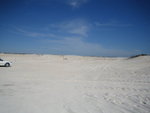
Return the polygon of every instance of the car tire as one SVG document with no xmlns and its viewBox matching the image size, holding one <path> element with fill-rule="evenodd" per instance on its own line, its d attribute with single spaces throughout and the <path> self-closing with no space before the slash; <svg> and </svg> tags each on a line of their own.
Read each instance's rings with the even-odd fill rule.
<svg viewBox="0 0 150 113">
<path fill-rule="evenodd" d="M 10 67 L 10 64 L 8 63 L 5 64 L 6 67 Z"/>
</svg>

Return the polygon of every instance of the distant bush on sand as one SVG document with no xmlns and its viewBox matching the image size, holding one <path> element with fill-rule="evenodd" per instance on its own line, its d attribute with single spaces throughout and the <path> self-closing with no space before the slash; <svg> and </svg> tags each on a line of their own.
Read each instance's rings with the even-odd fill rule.
<svg viewBox="0 0 150 113">
<path fill-rule="evenodd" d="M 148 54 L 140 54 L 136 55 L 129 57 L 129 59 L 130 59 L 142 56 L 148 56 Z"/>
</svg>

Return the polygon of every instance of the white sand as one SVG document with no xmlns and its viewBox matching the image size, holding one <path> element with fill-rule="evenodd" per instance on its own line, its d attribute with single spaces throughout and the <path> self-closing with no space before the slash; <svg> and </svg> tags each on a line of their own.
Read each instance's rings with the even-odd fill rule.
<svg viewBox="0 0 150 113">
<path fill-rule="evenodd" d="M 11 61 L 13 62 L 13 66 L 9 68 L 4 67 L 0 67 L 0 113 L 150 113 L 150 56 L 146 56 L 138 57 L 133 59 L 119 58 L 86 57 L 74 56 L 68 56 L 46 55 L 26 55 L 0 54 L 0 58 Z"/>
</svg>

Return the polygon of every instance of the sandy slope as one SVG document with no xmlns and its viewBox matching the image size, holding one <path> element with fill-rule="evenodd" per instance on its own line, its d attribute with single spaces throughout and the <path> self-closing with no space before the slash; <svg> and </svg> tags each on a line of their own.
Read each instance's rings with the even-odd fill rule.
<svg viewBox="0 0 150 113">
<path fill-rule="evenodd" d="M 0 57 L 4 59 L 9 60 L 13 62 L 13 66 L 9 68 L 0 67 L 0 113 L 149 113 L 150 111 L 150 56 L 144 56 L 132 59 L 120 58 L 85 57 L 75 56 L 68 56 L 46 55 L 14 55 L 0 54 Z"/>
</svg>

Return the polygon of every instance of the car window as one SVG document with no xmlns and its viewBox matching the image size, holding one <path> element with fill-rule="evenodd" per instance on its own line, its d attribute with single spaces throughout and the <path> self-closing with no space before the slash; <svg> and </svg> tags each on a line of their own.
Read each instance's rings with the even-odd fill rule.
<svg viewBox="0 0 150 113">
<path fill-rule="evenodd" d="M 1 58 L 0 61 L 3 61 Z"/>
</svg>

